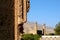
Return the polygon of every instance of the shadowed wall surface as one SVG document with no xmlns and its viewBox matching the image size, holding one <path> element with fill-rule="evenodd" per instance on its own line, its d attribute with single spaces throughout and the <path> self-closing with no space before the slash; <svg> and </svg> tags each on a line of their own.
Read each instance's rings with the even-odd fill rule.
<svg viewBox="0 0 60 40">
<path fill-rule="evenodd" d="M 14 0 L 0 0 L 0 40 L 14 40 Z"/>
</svg>

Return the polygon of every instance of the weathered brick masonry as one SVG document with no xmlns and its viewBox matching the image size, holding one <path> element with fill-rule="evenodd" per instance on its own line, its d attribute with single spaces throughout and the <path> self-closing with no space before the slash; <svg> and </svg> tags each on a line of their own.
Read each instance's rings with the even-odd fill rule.
<svg viewBox="0 0 60 40">
<path fill-rule="evenodd" d="M 0 0 L 0 40 L 20 40 L 18 39 L 20 35 L 18 34 L 20 34 L 18 28 L 24 26 L 22 25 L 21 24 L 25 22 L 26 22 L 27 17 L 26 19 L 27 15 L 26 13 L 28 12 L 29 8 L 29 0 Z M 20 25 L 19 27 L 18 27 L 19 23 Z M 22 31 L 21 29 L 20 31 Z M 23 2 L 22 3 L 22 1 L 23 1 Z"/>
<path fill-rule="evenodd" d="M 13 40 L 14 38 L 14 0 L 0 0 L 0 40 Z"/>
</svg>

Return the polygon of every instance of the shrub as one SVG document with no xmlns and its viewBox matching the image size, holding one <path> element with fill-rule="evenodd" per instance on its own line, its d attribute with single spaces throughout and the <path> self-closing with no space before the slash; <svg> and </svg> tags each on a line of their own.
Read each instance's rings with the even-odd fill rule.
<svg viewBox="0 0 60 40">
<path fill-rule="evenodd" d="M 40 40 L 38 39 L 42 36 L 30 34 L 23 34 L 22 37 L 23 40 Z"/>
</svg>

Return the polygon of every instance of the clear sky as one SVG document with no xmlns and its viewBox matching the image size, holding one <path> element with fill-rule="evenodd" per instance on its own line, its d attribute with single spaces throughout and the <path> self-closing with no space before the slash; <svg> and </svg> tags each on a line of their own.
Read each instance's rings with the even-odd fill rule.
<svg viewBox="0 0 60 40">
<path fill-rule="evenodd" d="M 28 17 L 27 18 L 29 19 L 26 19 L 30 22 L 38 22 L 39 24 L 43 24 L 44 23 L 49 26 L 54 27 L 60 20 L 60 0 L 30 0 L 30 11 L 28 13 Z"/>
</svg>

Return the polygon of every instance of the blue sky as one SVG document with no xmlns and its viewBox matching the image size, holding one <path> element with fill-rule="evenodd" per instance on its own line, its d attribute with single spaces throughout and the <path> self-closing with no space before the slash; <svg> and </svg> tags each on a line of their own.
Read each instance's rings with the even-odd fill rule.
<svg viewBox="0 0 60 40">
<path fill-rule="evenodd" d="M 30 11 L 28 13 L 28 17 L 27 18 L 29 19 L 26 19 L 30 22 L 38 22 L 39 24 L 43 24 L 44 23 L 49 26 L 54 27 L 60 20 L 60 0 L 30 0 Z"/>
</svg>

